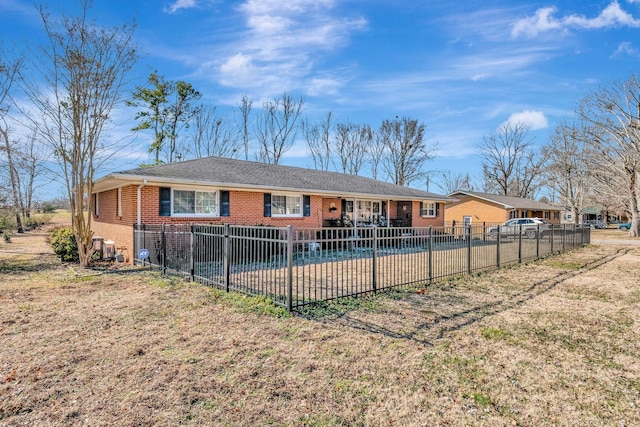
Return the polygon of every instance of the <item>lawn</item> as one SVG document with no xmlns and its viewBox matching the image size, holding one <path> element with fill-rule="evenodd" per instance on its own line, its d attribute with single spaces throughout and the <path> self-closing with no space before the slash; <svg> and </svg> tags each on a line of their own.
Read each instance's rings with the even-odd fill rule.
<svg viewBox="0 0 640 427">
<path fill-rule="evenodd" d="M 224 293 L 146 271 L 128 269 L 88 271 L 62 264 L 41 249 L 27 255 L 14 247 L 35 247 L 26 236 L 0 246 L 0 425 L 177 425 L 279 426 L 558 425 L 640 425 L 640 251 L 640 247 L 597 245 L 476 277 L 318 307 L 292 317 L 264 300 Z"/>
</svg>

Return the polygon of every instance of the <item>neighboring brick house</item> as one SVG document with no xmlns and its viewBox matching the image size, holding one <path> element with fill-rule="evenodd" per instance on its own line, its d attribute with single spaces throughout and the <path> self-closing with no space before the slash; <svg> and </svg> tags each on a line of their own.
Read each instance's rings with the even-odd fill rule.
<svg viewBox="0 0 640 427">
<path fill-rule="evenodd" d="M 303 227 L 368 226 L 372 225 L 425 227 L 444 225 L 444 204 L 452 201 L 445 196 L 353 175 L 214 157 L 111 173 L 94 182 L 92 201 L 95 209 L 92 228 L 94 235 L 113 241 L 129 261 L 133 258 L 133 224 L 170 224 L 191 222 L 221 224 L 287 226 Z M 341 221 L 343 216 L 349 217 L 349 221 Z"/>
<path fill-rule="evenodd" d="M 529 199 L 468 191 L 457 191 L 446 196 L 456 200 L 446 206 L 446 217 L 448 223 L 465 224 L 501 223 L 513 218 L 539 218 L 546 219 L 557 225 L 561 222 L 560 214 L 564 209 L 559 207 Z"/>
</svg>

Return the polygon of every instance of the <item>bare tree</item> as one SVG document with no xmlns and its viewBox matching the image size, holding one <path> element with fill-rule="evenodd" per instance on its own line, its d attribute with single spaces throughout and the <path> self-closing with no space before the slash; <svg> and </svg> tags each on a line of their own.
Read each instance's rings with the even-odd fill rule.
<svg viewBox="0 0 640 427">
<path fill-rule="evenodd" d="M 263 111 L 259 116 L 256 131 L 259 147 L 258 159 L 264 163 L 279 164 L 283 154 L 293 146 L 297 133 L 299 120 L 304 102 L 303 98 L 294 99 L 285 92 L 281 98 L 276 98 L 264 102 L 263 107 Z"/>
<path fill-rule="evenodd" d="M 543 176 L 544 166 L 547 160 L 546 155 L 539 150 L 533 150 L 533 140 L 530 136 L 528 127 L 522 124 L 505 123 L 494 133 L 485 137 L 480 149 L 481 154 L 483 158 L 482 162 L 485 191 L 494 192 L 498 194 L 533 199 L 538 191 L 544 183 Z"/>
<path fill-rule="evenodd" d="M 572 122 L 562 122 L 557 126 L 549 144 L 543 148 L 550 161 L 545 170 L 545 174 L 547 185 L 554 189 L 559 196 L 562 204 L 571 210 L 573 222 L 578 223 L 580 219 L 580 213 L 585 206 L 585 202 L 594 183 L 590 168 L 594 158 L 592 151 L 588 144 L 587 132 L 584 121 L 579 119 Z"/>
<path fill-rule="evenodd" d="M 23 86 L 39 113 L 29 116 L 40 119 L 33 123 L 38 134 L 50 146 L 59 162 L 65 179 L 67 195 L 72 207 L 73 231 L 78 247 L 81 265 L 86 266 L 91 264 L 93 249 L 91 223 L 94 207 L 84 196 L 92 196 L 94 175 L 102 156 L 109 155 L 108 147 L 101 137 L 114 106 L 122 100 L 122 89 L 127 75 L 137 59 L 137 54 L 132 44 L 134 26 L 124 26 L 111 29 L 102 28 L 87 17 L 92 2 L 83 0 L 81 16 L 66 16 L 53 20 L 44 7 L 39 8 L 49 44 L 42 48 L 41 55 L 34 56 L 34 69 L 41 75 L 34 79 L 23 77 Z M 35 85 L 42 80 L 42 88 Z"/>
<path fill-rule="evenodd" d="M 317 124 L 311 125 L 307 119 L 302 122 L 302 130 L 314 163 L 314 168 L 319 170 L 329 171 L 331 160 L 331 132 L 333 127 L 332 120 L 333 117 L 330 111 L 323 120 Z"/>
<path fill-rule="evenodd" d="M 240 130 L 241 137 L 244 148 L 245 160 L 249 159 L 250 144 L 251 136 L 249 129 L 249 124 L 253 100 L 247 97 L 247 95 L 243 95 L 240 104 L 237 106 L 241 117 L 241 120 L 238 126 Z"/>
<path fill-rule="evenodd" d="M 369 125 L 360 125 L 348 123 L 338 123 L 336 126 L 336 133 L 334 141 L 334 150 L 340 163 L 340 170 L 344 173 L 355 175 L 359 174 L 365 163 L 367 156 L 367 147 L 370 145 L 373 138 L 373 133 Z"/>
<path fill-rule="evenodd" d="M 470 175 L 467 173 L 455 173 L 451 171 L 443 171 L 438 174 L 436 184 L 441 191 L 445 194 L 449 194 L 459 190 L 462 191 L 474 191 Z"/>
<path fill-rule="evenodd" d="M 367 150 L 369 157 L 371 175 L 373 179 L 377 179 L 380 172 L 380 165 L 384 156 L 386 147 L 384 139 L 380 132 L 374 132 L 373 139 L 371 145 Z"/>
<path fill-rule="evenodd" d="M 20 213 L 22 210 L 22 199 L 20 196 L 20 178 L 16 162 L 14 150 L 10 141 L 10 136 L 11 130 L 6 120 L 9 109 L 8 103 L 11 97 L 11 92 L 19 75 L 19 71 L 22 66 L 22 60 L 10 61 L 6 59 L 4 53 L 0 57 L 0 87 L 0 136 L 2 144 L 0 152 L 4 152 L 6 158 L 13 205 L 15 212 L 18 233 L 23 233 L 23 228 Z"/>
<path fill-rule="evenodd" d="M 640 82 L 637 76 L 633 74 L 624 82 L 615 82 L 609 87 L 604 88 L 586 97 L 581 104 L 580 114 L 582 118 L 591 124 L 589 137 L 597 147 L 599 159 L 603 162 L 604 170 L 608 174 L 607 179 L 612 180 L 618 179 L 624 183 L 625 191 L 631 216 L 631 228 L 629 232 L 631 236 L 640 236 Z"/>
<path fill-rule="evenodd" d="M 425 178 L 424 164 L 435 157 L 436 146 L 427 143 L 425 139 L 425 125 L 416 120 L 404 116 L 401 120 L 397 117 L 393 120 L 384 120 L 378 132 L 380 139 L 385 147 L 385 154 L 382 161 L 383 166 L 389 180 L 398 185 L 409 186 L 412 182 Z"/>
<path fill-rule="evenodd" d="M 203 105 L 198 108 L 193 118 L 193 122 L 191 130 L 191 137 L 193 141 L 193 148 L 196 158 L 211 156 L 234 158 L 238 158 L 242 147 L 242 142 L 239 137 L 237 130 L 226 118 L 218 113 L 216 107 Z"/>
</svg>

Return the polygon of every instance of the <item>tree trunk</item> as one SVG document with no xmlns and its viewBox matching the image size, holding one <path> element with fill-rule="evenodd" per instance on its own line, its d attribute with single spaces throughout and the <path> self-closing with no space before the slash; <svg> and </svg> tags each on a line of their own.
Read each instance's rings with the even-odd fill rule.
<svg viewBox="0 0 640 427">
<path fill-rule="evenodd" d="M 20 186 L 19 177 L 16 170 L 9 141 L 8 131 L 7 127 L 2 129 L 0 129 L 5 145 L 11 187 L 12 191 L 13 205 L 16 216 L 17 232 L 22 233 L 24 232 L 21 219 L 21 207 Z"/>
<path fill-rule="evenodd" d="M 638 174 L 633 170 L 631 171 L 627 170 L 629 177 L 629 186 L 631 207 L 631 211 L 632 215 L 629 233 L 630 236 L 635 237 L 640 236 L 640 210 L 638 200 L 638 193 L 637 182 Z"/>
</svg>

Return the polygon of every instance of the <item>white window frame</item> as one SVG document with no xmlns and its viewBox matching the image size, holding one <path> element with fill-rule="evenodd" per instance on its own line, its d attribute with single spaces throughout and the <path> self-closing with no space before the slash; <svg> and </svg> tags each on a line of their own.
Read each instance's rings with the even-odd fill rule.
<svg viewBox="0 0 640 427">
<path fill-rule="evenodd" d="M 276 218 L 296 218 L 303 217 L 303 208 L 304 210 L 303 201 L 303 197 L 302 193 L 271 193 L 271 217 Z M 275 197 L 285 197 L 285 213 L 283 214 L 274 212 L 276 211 L 274 200 Z M 296 199 L 298 202 L 299 213 L 287 213 L 289 206 L 288 200 Z"/>
<path fill-rule="evenodd" d="M 216 188 L 193 188 L 171 187 L 171 217 L 182 218 L 216 218 L 220 216 L 220 191 Z M 175 213 L 175 191 L 186 192 L 194 192 L 194 213 Z M 196 206 L 195 205 L 196 193 L 215 193 L 215 202 L 214 204 L 216 211 L 215 213 L 196 213 L 195 210 Z"/>
<path fill-rule="evenodd" d="M 437 202 L 429 201 L 425 200 L 421 202 L 420 213 L 421 217 L 426 218 L 435 218 L 437 215 Z M 425 206 L 430 206 L 426 208 L 422 208 Z"/>
<path fill-rule="evenodd" d="M 118 217 L 122 217 L 122 188 L 120 187 L 118 188 L 117 189 L 117 215 Z"/>
<path fill-rule="evenodd" d="M 382 213 L 381 211 L 382 207 L 382 200 L 364 199 L 358 199 L 356 203 L 356 207 L 355 212 L 357 221 L 374 221 L 378 219 Z M 362 213 L 367 211 L 369 208 L 369 216 L 364 216 Z M 377 203 L 377 210 L 373 208 Z"/>
</svg>

